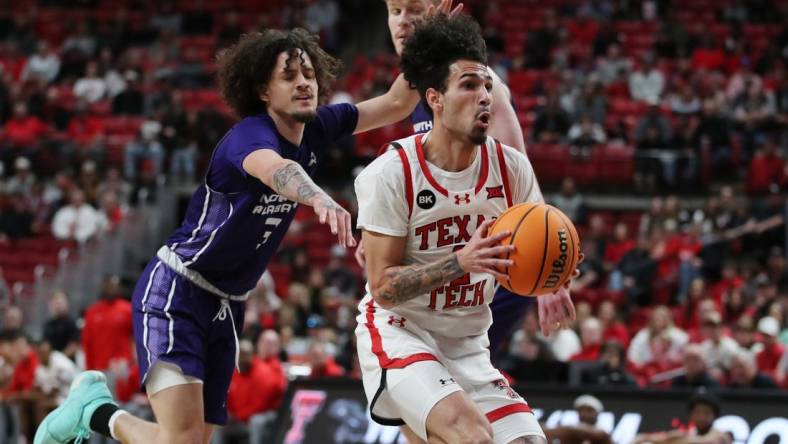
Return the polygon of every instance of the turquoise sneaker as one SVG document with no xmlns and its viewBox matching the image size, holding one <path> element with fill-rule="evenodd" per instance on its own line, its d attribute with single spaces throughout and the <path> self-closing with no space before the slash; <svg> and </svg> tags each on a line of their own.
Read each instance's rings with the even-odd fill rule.
<svg viewBox="0 0 788 444">
<path fill-rule="evenodd" d="M 109 403 L 116 404 L 106 383 L 106 378 L 103 373 L 96 371 L 87 371 L 78 375 L 71 385 L 69 394 L 64 403 L 47 415 L 37 429 L 34 439 L 34 444 L 64 444 L 74 440 L 78 444 L 89 438 L 91 433 L 90 426 L 90 420 L 92 415 L 99 406 Z"/>
</svg>

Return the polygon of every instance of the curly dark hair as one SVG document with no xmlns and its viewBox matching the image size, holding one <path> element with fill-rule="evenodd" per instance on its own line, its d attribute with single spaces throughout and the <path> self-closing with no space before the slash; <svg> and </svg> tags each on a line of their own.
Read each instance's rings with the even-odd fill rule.
<svg viewBox="0 0 788 444">
<path fill-rule="evenodd" d="M 469 60 L 487 64 L 487 56 L 486 45 L 479 26 L 470 16 L 463 14 L 451 17 L 441 13 L 418 23 L 413 34 L 406 40 L 400 62 L 400 68 L 406 80 L 419 91 L 424 100 L 427 89 L 432 88 L 442 92 L 446 91 L 450 65 L 459 60 Z"/>
<path fill-rule="evenodd" d="M 307 53 L 314 68 L 318 85 L 319 103 L 323 104 L 328 95 L 330 84 L 336 78 L 342 63 L 327 53 L 319 46 L 318 37 L 301 28 L 296 28 L 290 31 L 270 30 L 246 34 L 234 45 L 229 48 L 219 56 L 217 73 L 219 88 L 225 101 L 241 118 L 266 112 L 266 105 L 259 97 L 260 90 L 266 86 L 271 78 L 279 54 L 286 51 L 289 55 L 288 64 L 296 58 L 299 49 Z"/>
</svg>

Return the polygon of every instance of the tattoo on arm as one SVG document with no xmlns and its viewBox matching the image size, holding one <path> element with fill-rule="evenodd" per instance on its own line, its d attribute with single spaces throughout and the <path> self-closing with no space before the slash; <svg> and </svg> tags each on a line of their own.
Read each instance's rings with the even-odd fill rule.
<svg viewBox="0 0 788 444">
<path fill-rule="evenodd" d="M 378 294 L 381 299 L 393 305 L 398 305 L 421 295 L 465 274 L 459 264 L 456 253 L 430 264 L 389 268 L 386 272 L 387 279 L 383 286 L 379 289 Z"/>
<path fill-rule="evenodd" d="M 301 166 L 295 163 L 290 163 L 273 173 L 272 180 L 272 188 L 281 195 L 291 200 L 305 204 L 309 204 L 311 199 L 318 195 L 325 194 L 312 180 Z"/>
</svg>

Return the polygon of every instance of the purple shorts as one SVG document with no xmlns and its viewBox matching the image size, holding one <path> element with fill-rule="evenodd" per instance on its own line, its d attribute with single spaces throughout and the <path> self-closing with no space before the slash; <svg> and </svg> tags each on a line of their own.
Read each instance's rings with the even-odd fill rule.
<svg viewBox="0 0 788 444">
<path fill-rule="evenodd" d="M 493 322 L 488 332 L 490 344 L 491 360 L 495 364 L 502 345 L 504 345 L 519 326 L 525 314 L 536 302 L 536 298 L 520 296 L 511 292 L 502 286 L 500 286 L 495 293 L 493 301 L 490 305 L 492 313 Z"/>
<path fill-rule="evenodd" d="M 155 257 L 146 267 L 136 286 L 132 297 L 134 333 L 137 353 L 143 384 L 150 368 L 159 360 L 178 365 L 184 374 L 203 380 L 204 419 L 208 423 L 220 425 L 226 424 L 228 418 L 226 404 L 228 390 L 235 367 L 236 344 L 233 329 L 233 321 L 239 337 L 243 326 L 244 302 L 230 301 L 231 319 L 228 312 L 225 316 L 217 317 L 222 308 L 221 298 L 199 287 L 164 264 Z"/>
</svg>

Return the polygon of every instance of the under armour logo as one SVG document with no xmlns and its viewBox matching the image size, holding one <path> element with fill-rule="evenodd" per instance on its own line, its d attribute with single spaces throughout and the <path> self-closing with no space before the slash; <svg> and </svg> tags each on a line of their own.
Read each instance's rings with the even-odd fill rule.
<svg viewBox="0 0 788 444">
<path fill-rule="evenodd" d="M 439 382 L 440 380 L 442 386 L 445 386 L 449 384 L 453 384 L 457 382 L 452 378 L 447 378 L 449 379 L 439 379 Z"/>
<path fill-rule="evenodd" d="M 463 194 L 465 195 L 454 195 L 454 200 L 456 205 L 467 204 L 471 203 L 470 202 L 470 194 L 468 193 Z"/>
<path fill-rule="evenodd" d="M 503 191 L 503 187 L 501 184 L 500 186 L 490 187 L 486 187 L 487 194 L 487 198 L 489 199 L 498 198 L 503 198 L 504 196 Z"/>
<path fill-rule="evenodd" d="M 392 315 L 393 316 L 389 316 L 388 324 L 391 325 L 397 324 L 400 328 L 404 328 L 405 326 L 406 318 L 403 317 L 399 318 L 399 319 Z"/>
<path fill-rule="evenodd" d="M 316 164 L 317 163 L 317 159 L 315 154 L 314 153 L 310 153 L 310 160 L 308 166 L 312 166 Z"/>
</svg>

